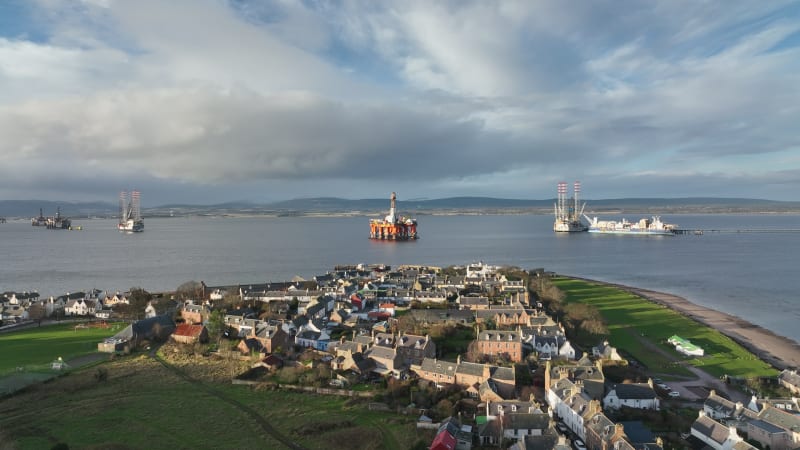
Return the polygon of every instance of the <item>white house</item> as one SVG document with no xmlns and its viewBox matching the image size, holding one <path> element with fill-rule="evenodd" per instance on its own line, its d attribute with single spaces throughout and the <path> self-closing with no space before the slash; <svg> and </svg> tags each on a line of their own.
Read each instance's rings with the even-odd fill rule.
<svg viewBox="0 0 800 450">
<path fill-rule="evenodd" d="M 603 408 L 618 409 L 623 406 L 632 408 L 658 410 L 660 409 L 660 403 L 659 398 L 652 386 L 652 379 L 645 383 L 617 384 L 610 390 L 603 399 Z"/>
<path fill-rule="evenodd" d="M 96 301 L 84 299 L 80 299 L 72 299 L 67 302 L 65 306 L 65 315 L 70 316 L 83 316 L 92 315 L 95 313 L 96 305 Z"/>
<path fill-rule="evenodd" d="M 743 441 L 743 438 L 738 435 L 735 426 L 727 426 L 714 420 L 706 415 L 704 411 L 701 410 L 698 417 L 692 425 L 691 430 L 691 435 L 703 442 L 714 450 L 732 450 L 735 444 Z"/>
</svg>

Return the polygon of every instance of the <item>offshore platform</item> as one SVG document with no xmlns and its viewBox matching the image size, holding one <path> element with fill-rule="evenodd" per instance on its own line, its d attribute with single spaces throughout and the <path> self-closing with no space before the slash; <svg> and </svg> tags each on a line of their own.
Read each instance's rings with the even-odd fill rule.
<svg viewBox="0 0 800 450">
<path fill-rule="evenodd" d="M 555 211 L 554 232 L 585 232 L 590 228 L 581 222 L 581 217 L 585 204 L 579 209 L 579 202 L 578 198 L 581 190 L 581 186 L 580 182 L 576 181 L 573 186 L 573 198 L 568 200 L 567 197 L 567 182 L 558 182 L 558 194 L 557 201 L 555 205 Z"/>
<path fill-rule="evenodd" d="M 390 200 L 390 213 L 383 219 L 370 219 L 370 239 L 385 240 L 413 240 L 418 239 L 417 230 L 417 223 L 415 219 L 398 216 L 396 210 L 396 193 L 392 192 Z"/>
</svg>

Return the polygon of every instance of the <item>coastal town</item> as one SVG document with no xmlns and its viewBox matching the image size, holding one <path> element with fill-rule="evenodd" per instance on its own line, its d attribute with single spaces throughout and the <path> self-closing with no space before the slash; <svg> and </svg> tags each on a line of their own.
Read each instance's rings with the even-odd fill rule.
<svg viewBox="0 0 800 450">
<path fill-rule="evenodd" d="M 6 292 L 0 296 L 4 332 L 62 322 L 75 323 L 75 327 L 124 323 L 115 333 L 97 342 L 96 359 L 123 359 L 156 352 L 162 363 L 185 368 L 217 360 L 228 371 L 217 379 L 236 385 L 300 391 L 309 396 L 343 396 L 362 400 L 368 409 L 412 417 L 427 449 L 509 448 L 516 449 L 610 449 L 709 448 L 720 450 L 759 448 L 790 449 L 800 448 L 800 375 L 792 368 L 783 368 L 763 383 L 771 385 L 770 395 L 761 395 L 753 386 L 700 373 L 697 377 L 680 376 L 632 357 L 625 343 L 611 342 L 601 324 L 592 333 L 584 324 L 593 323 L 591 318 L 570 319 L 570 312 L 557 306 L 559 295 L 551 280 L 557 276 L 542 269 L 526 270 L 477 262 L 444 268 L 419 265 L 346 265 L 308 279 L 233 285 L 207 285 L 203 282 L 187 282 L 172 293 L 151 294 L 141 289 L 114 293 L 94 290 L 44 298 L 33 292 Z M 708 349 L 674 333 L 651 351 L 665 354 L 679 365 L 683 358 L 706 358 Z M 69 365 L 59 359 L 53 362 L 54 368 Z M 273 433 L 281 437 L 279 420 Z"/>
</svg>

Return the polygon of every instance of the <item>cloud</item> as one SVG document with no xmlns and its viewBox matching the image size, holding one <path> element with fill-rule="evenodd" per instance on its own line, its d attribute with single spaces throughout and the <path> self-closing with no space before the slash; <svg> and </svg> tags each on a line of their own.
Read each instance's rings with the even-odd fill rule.
<svg viewBox="0 0 800 450">
<path fill-rule="evenodd" d="M 791 156 L 800 146 L 795 128 L 800 119 L 800 55 L 796 37 L 800 29 L 800 8 L 789 4 L 604 1 L 396 2 L 269 2 L 193 0 L 91 1 L 42 0 L 33 16 L 43 38 L 0 37 L 0 175 L 7 180 L 0 189 L 12 196 L 20 173 L 52 177 L 54 166 L 73 173 L 102 173 L 104 178 L 155 183 L 166 197 L 177 198 L 193 189 L 247 199 L 255 185 L 279 198 L 336 192 L 346 197 L 362 197 L 361 191 L 391 191 L 393 186 L 407 187 L 411 196 L 500 195 L 522 198 L 550 196 L 554 181 L 579 177 L 595 197 L 623 194 L 627 182 L 641 187 L 644 176 L 661 182 L 645 183 L 651 195 L 668 196 L 695 190 L 744 195 L 794 198 L 800 161 Z"/>
</svg>

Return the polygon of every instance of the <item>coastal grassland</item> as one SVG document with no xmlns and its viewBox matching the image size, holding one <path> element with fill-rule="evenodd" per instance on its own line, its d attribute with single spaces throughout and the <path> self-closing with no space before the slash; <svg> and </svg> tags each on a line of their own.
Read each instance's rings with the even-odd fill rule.
<svg viewBox="0 0 800 450">
<path fill-rule="evenodd" d="M 653 372 L 678 376 L 689 375 L 682 363 L 695 366 L 717 377 L 725 375 L 741 377 L 775 376 L 777 371 L 728 337 L 715 330 L 666 307 L 612 286 L 567 278 L 557 278 L 552 282 L 565 293 L 567 302 L 578 302 L 591 305 L 599 310 L 609 329 L 611 344 L 629 354 L 645 365 Z M 678 335 L 703 348 L 706 356 L 690 358 L 678 353 L 666 340 L 673 335 Z"/>
<path fill-rule="evenodd" d="M 46 370 L 49 363 L 60 357 L 66 361 L 79 356 L 97 351 L 97 344 L 106 337 L 112 336 L 123 329 L 127 325 L 120 323 L 109 324 L 109 328 L 76 328 L 77 323 L 63 323 L 55 325 L 49 325 L 0 334 L 0 375 L 13 371 L 18 367 L 23 367 L 27 370 Z"/>
<path fill-rule="evenodd" d="M 287 448 L 258 423 L 264 419 L 284 437 L 305 448 L 372 448 L 403 449 L 412 447 L 418 440 L 412 417 L 369 411 L 365 403 L 354 403 L 344 398 L 254 388 L 204 380 L 190 381 L 146 356 L 129 356 L 84 370 L 78 370 L 45 384 L 36 384 L 0 402 L 0 448 L 48 448 L 61 441 L 73 448 Z M 95 372 L 106 368 L 108 375 L 105 381 L 97 381 Z M 258 414 L 248 413 L 244 406 Z"/>
</svg>

